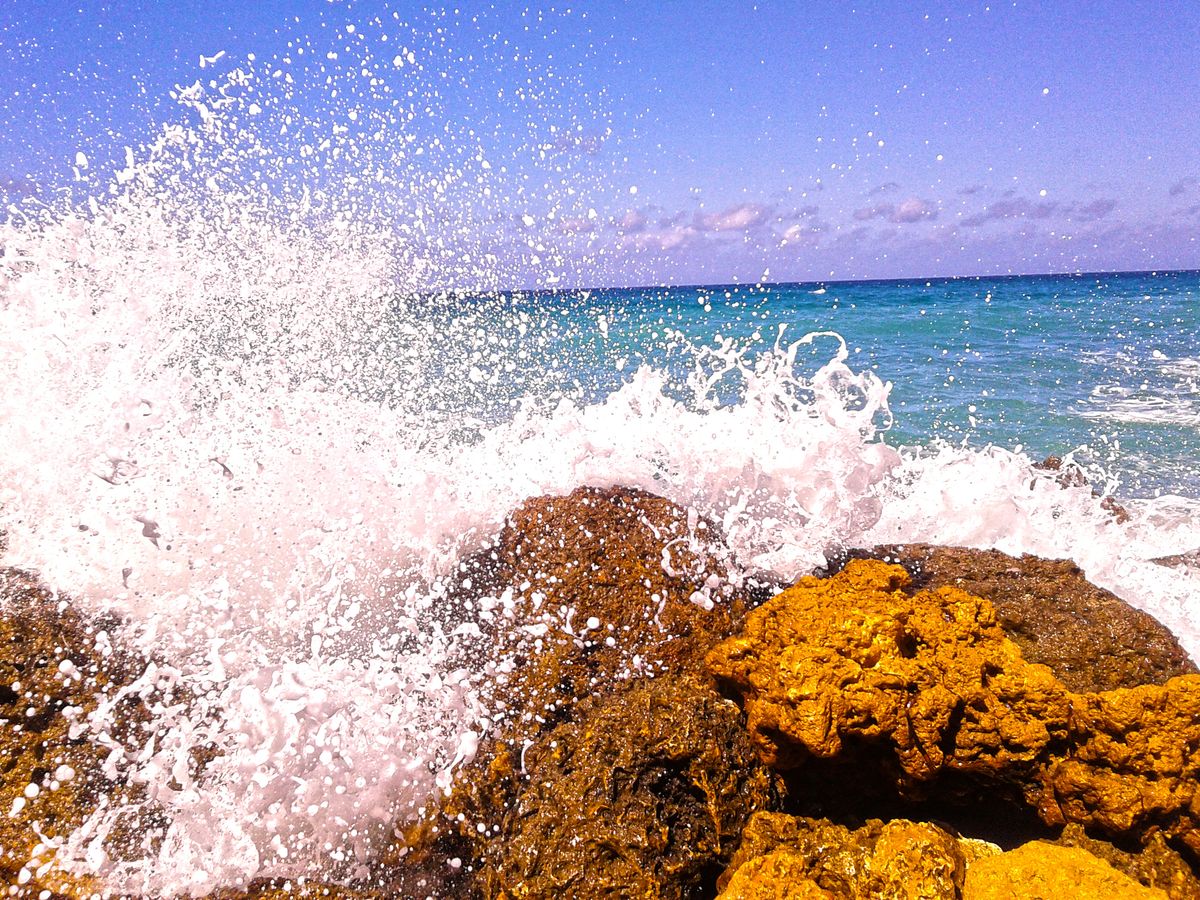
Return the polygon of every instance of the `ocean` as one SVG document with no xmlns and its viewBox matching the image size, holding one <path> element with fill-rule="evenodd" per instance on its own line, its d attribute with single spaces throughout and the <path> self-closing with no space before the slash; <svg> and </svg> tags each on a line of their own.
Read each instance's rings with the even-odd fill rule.
<svg viewBox="0 0 1200 900">
<path fill-rule="evenodd" d="M 533 356 L 512 383 L 546 382 L 546 371 L 557 372 L 553 390 L 594 401 L 616 390 L 636 365 L 649 364 L 679 378 L 686 373 L 671 356 L 679 341 L 698 347 L 727 340 L 760 348 L 793 341 L 810 332 L 833 332 L 847 341 L 847 364 L 891 383 L 886 441 L 895 446 L 921 446 L 936 441 L 977 448 L 1002 447 L 1035 457 L 1066 456 L 1091 469 L 1098 488 L 1121 497 L 1200 496 L 1200 314 L 1197 310 L 1200 274 L 1193 271 L 920 279 L 895 281 L 642 288 L 506 295 L 508 305 L 524 304 L 551 316 L 545 332 L 555 336 L 540 359 Z M 839 338 L 829 335 L 806 348 L 797 365 L 812 370 L 827 357 Z M 723 402 L 738 402 L 738 379 L 717 386 Z"/>
</svg>

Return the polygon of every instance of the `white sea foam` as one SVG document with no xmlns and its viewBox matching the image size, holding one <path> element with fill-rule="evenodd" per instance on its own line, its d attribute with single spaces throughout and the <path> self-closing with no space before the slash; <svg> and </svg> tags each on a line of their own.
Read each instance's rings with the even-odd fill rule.
<svg viewBox="0 0 1200 900">
<path fill-rule="evenodd" d="M 1119 385 L 1100 385 L 1093 389 L 1086 405 L 1079 413 L 1080 417 L 1093 420 L 1156 425 L 1176 425 L 1200 427 L 1200 388 L 1195 384 L 1185 385 L 1156 377 L 1153 393 L 1148 383 L 1138 388 L 1132 388 Z"/>
<path fill-rule="evenodd" d="M 126 693 L 142 699 L 157 726 L 141 746 L 112 745 L 111 772 L 145 788 L 160 825 L 133 856 L 111 855 L 105 837 L 138 809 L 104 804 L 74 835 L 58 837 L 63 865 L 100 875 L 113 889 L 153 895 L 198 894 L 265 875 L 351 877 L 362 871 L 395 821 L 418 816 L 489 726 L 477 687 L 490 673 L 482 661 L 464 667 L 462 640 L 441 606 L 457 559 L 486 542 L 521 499 L 585 485 L 638 485 L 720 521 L 742 565 L 792 578 L 822 564 L 830 549 L 882 542 L 931 541 L 1075 558 L 1090 576 L 1173 626 L 1194 655 L 1200 647 L 1191 609 L 1198 578 L 1148 561 L 1200 546 L 1200 513 L 1182 500 L 1133 504 L 1130 522 L 1117 524 L 1086 488 L 1063 488 L 1019 453 L 947 446 L 900 450 L 886 444 L 889 384 L 851 366 L 840 336 L 784 334 L 767 350 L 725 340 L 694 348 L 670 332 L 660 337 L 692 365 L 682 387 L 666 370 L 641 365 L 614 392 L 595 402 L 529 387 L 504 416 L 488 405 L 513 375 L 516 351 L 503 334 L 527 335 L 535 355 L 554 325 L 533 299 L 499 303 L 417 295 L 434 280 L 451 287 L 493 286 L 513 270 L 481 243 L 478 204 L 511 198 L 479 142 L 440 172 L 401 164 L 380 193 L 294 191 L 296 173 L 279 166 L 270 190 L 228 175 L 280 159 L 239 114 L 277 125 L 286 112 L 240 68 L 216 89 L 198 85 L 181 92 L 192 125 L 170 127 L 81 208 L 16 213 L 0 232 L 0 527 L 8 533 L 4 564 L 30 567 L 92 611 L 117 612 L 156 663 Z M 302 132 L 295 157 L 341 167 L 357 146 Z M 121 698 L 114 698 L 76 729 L 101 740 Z M 406 160 L 430 139 L 390 122 Z M 798 354 L 810 344 L 829 349 L 825 364 L 805 375 Z M 570 165 L 557 175 L 576 192 L 585 181 Z M 213 760 L 200 773 L 188 767 L 198 747 Z M 377 148 L 348 165 L 379 164 Z M 554 249 L 537 251 L 553 275 Z"/>
</svg>

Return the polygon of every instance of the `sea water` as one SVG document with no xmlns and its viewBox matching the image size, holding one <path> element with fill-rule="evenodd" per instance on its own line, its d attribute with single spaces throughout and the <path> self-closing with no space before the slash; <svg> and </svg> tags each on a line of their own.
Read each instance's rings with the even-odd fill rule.
<svg viewBox="0 0 1200 900">
<path fill-rule="evenodd" d="M 591 485 L 629 485 L 656 492 L 720 524 L 743 570 L 793 580 L 841 548 L 920 540 L 1076 559 L 1091 579 L 1162 619 L 1196 655 L 1198 573 L 1153 561 L 1200 547 L 1198 275 L 1154 273 L 879 283 L 606 288 L 643 281 L 636 265 L 616 270 L 572 230 L 529 225 L 597 219 L 620 174 L 572 150 L 579 134 L 553 97 L 562 75 L 524 55 L 509 75 L 439 43 L 441 33 L 377 20 L 321 41 L 296 41 L 273 59 L 236 61 L 177 90 L 178 113 L 106 171 L 80 150 L 71 195 L 12 204 L 0 232 L 0 529 L 6 533 L 2 564 L 30 569 L 89 613 L 113 613 L 125 624 L 110 639 L 137 645 L 156 660 L 137 681 L 74 725 L 79 737 L 109 742 L 108 774 L 143 786 L 154 816 L 139 854 L 113 856 L 106 838 L 137 810 L 103 802 L 77 832 L 43 839 L 65 868 L 98 876 L 113 890 L 156 896 L 203 893 L 263 876 L 364 877 L 397 824 L 421 817 L 485 738 L 492 720 L 482 691 L 498 662 L 463 653 L 464 635 L 440 613 L 461 557 L 487 545 L 522 499 Z M 508 76 L 530 119 L 518 134 L 458 113 L 482 77 L 491 91 Z M 113 745 L 111 719 L 134 699 L 155 723 L 143 744 Z M 1034 463 L 1052 453 L 1080 463 L 1092 484 L 1065 486 Z M 596 284 L 595 290 L 506 291 L 532 272 L 538 285 Z M 1097 495 L 1114 495 L 1131 514 L 1119 522 Z M 202 773 L 189 765 L 198 747 L 212 758 Z"/>
<path fill-rule="evenodd" d="M 849 363 L 891 382 L 889 444 L 922 445 L 934 440 L 977 446 L 999 445 L 1038 458 L 1069 455 L 1077 463 L 1097 466 L 1098 488 L 1125 498 L 1200 492 L 1200 272 L 1141 272 L 925 279 L 831 283 L 724 285 L 596 290 L 507 296 L 510 303 L 526 303 L 551 312 L 553 342 L 547 356 L 571 364 L 557 369 L 556 388 L 567 393 L 577 383 L 582 396 L 595 400 L 616 389 L 632 368 L 645 362 L 665 370 L 674 366 L 666 334 L 698 346 L 726 339 L 766 346 L 774 343 L 782 327 L 792 339 L 810 331 L 835 331 L 851 342 Z M 523 376 L 546 382 L 555 366 L 539 358 Z M 834 344 L 815 342 L 805 356 L 818 365 Z M 730 402 L 736 401 L 735 380 L 721 386 Z"/>
</svg>

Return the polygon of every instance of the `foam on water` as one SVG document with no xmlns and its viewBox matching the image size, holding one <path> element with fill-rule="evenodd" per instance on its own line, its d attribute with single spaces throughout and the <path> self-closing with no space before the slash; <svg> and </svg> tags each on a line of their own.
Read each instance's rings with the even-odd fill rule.
<svg viewBox="0 0 1200 900">
<path fill-rule="evenodd" d="M 457 559 L 485 544 L 524 497 L 620 483 L 658 492 L 721 523 L 742 566 L 792 578 L 822 564 L 831 548 L 923 540 L 1076 558 L 1093 579 L 1160 617 L 1197 654 L 1200 632 L 1190 620 L 1197 577 L 1148 560 L 1200 547 L 1200 509 L 1179 497 L 1133 504 L 1131 521 L 1119 525 L 1085 487 L 1063 487 L 1017 452 L 946 445 L 904 449 L 887 445 L 889 383 L 853 367 L 838 335 L 781 332 L 772 346 L 717 339 L 695 347 L 669 331 L 658 338 L 688 364 L 687 376 L 643 364 L 601 398 L 528 384 L 501 413 L 491 399 L 509 388 L 517 351 L 500 333 L 528 336 L 519 353 L 536 355 L 553 323 L 535 299 L 435 295 L 427 287 L 492 288 L 517 270 L 507 251 L 557 277 L 551 245 L 487 245 L 484 226 L 499 200 L 589 208 L 596 174 L 551 161 L 544 195 L 532 199 L 499 174 L 501 156 L 541 166 L 546 145 L 411 126 L 406 106 L 366 127 L 394 98 L 395 57 L 364 49 L 337 75 L 367 84 L 365 99 L 320 132 L 261 82 L 273 65 L 249 66 L 179 92 L 186 112 L 79 206 L 14 210 L 0 234 L 0 528 L 8 534 L 3 563 L 31 568 L 93 612 L 114 612 L 129 621 L 121 639 L 137 642 L 156 663 L 76 729 L 110 745 L 109 772 L 147 791 L 140 808 L 107 803 L 58 848 L 64 865 L 100 875 L 112 889 L 152 895 L 197 894 L 265 875 L 360 876 L 395 822 L 415 818 L 444 789 L 490 725 L 480 690 L 496 661 L 481 661 L 444 606 Z M 123 699 L 138 698 L 154 721 L 150 740 L 135 746 L 112 737 L 112 719 Z M 125 820 L 153 812 L 141 846 L 118 855 L 107 839 Z M 829 351 L 816 371 L 805 371 L 799 354 L 813 344 Z M 199 773 L 189 763 L 199 748 L 211 762 Z M 571 360 L 543 359 L 542 366 L 571 368 Z"/>
<path fill-rule="evenodd" d="M 1116 360 L 1126 376 L 1123 382 L 1097 384 L 1079 413 L 1081 417 L 1094 420 L 1159 425 L 1177 425 L 1200 428 L 1200 360 L 1188 356 L 1172 357 L 1156 349 L 1150 352 L 1148 359 L 1140 359 L 1121 353 Z"/>
</svg>

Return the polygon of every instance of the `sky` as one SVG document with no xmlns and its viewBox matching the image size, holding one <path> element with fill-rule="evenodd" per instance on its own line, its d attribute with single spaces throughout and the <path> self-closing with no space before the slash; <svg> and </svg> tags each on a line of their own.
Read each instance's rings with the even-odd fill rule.
<svg viewBox="0 0 1200 900">
<path fill-rule="evenodd" d="M 341 57 L 398 18 L 415 26 L 408 39 L 423 61 L 438 43 L 440 65 L 428 67 L 442 112 L 463 135 L 472 121 L 501 148 L 524 184 L 488 207 L 498 220 L 496 251 L 522 254 L 516 281 L 541 284 L 545 269 L 528 262 L 549 246 L 571 283 L 718 283 L 1200 267 L 1200 5 L 1193 2 L 946 2 L 628 2 L 430 5 L 316 0 L 8 3 L 0 13 L 0 188 L 11 198 L 49 193 L 75 177 L 76 153 L 86 151 L 93 177 L 117 169 L 125 146 L 138 146 L 178 114 L 171 90 L 254 60 L 282 59 L 296 47 L 344 46 Z M 519 145 L 536 150 L 552 126 L 579 159 L 551 171 L 542 160 L 517 161 Z M 288 102 L 319 106 L 323 68 L 297 74 L 315 83 Z"/>
</svg>

